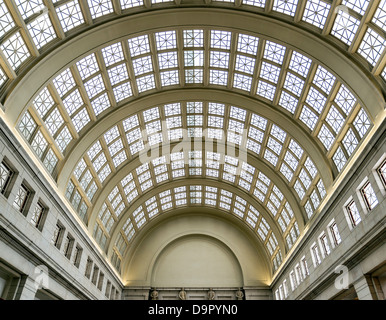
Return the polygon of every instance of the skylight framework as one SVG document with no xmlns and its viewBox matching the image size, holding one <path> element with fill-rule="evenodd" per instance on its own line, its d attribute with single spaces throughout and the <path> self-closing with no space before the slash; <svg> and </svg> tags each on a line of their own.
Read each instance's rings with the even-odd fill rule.
<svg viewBox="0 0 386 320">
<path fill-rule="evenodd" d="M 130 209 L 128 217 L 124 225 L 116 238 L 114 249 L 119 251 L 120 255 L 124 256 L 132 241 L 134 236 L 147 222 L 161 214 L 167 213 L 169 211 L 183 208 L 205 205 L 219 210 L 225 213 L 231 213 L 236 217 L 247 222 L 248 226 L 257 232 L 261 241 L 264 243 L 271 258 L 276 269 L 281 263 L 281 258 L 278 260 L 277 254 L 281 257 L 282 253 L 272 229 L 266 220 L 255 207 L 242 197 L 225 188 L 221 188 L 208 185 L 194 184 L 189 185 L 184 185 L 164 190 L 149 198 L 145 198 L 141 205 Z M 95 230 L 111 230 L 111 223 L 112 219 L 108 206 L 104 204 L 99 215 L 100 219 Z M 105 240 L 106 235 L 100 235 L 98 231 L 94 231 L 94 235 L 101 244 L 106 244 Z M 294 227 L 297 228 L 296 221 Z"/>
</svg>

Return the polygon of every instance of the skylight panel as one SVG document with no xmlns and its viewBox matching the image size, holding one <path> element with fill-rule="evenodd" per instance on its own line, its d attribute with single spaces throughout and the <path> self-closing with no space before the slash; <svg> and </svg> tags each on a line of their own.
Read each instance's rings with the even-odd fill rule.
<svg viewBox="0 0 386 320">
<path fill-rule="evenodd" d="M 90 99 L 91 99 L 98 94 L 105 90 L 105 87 L 102 76 L 100 74 L 92 78 L 88 81 L 84 83 L 84 86 L 87 93 Z"/>
<path fill-rule="evenodd" d="M 302 156 L 303 152 L 303 150 L 298 143 L 291 139 L 291 140 L 288 147 L 295 155 L 299 160 Z"/>
<path fill-rule="evenodd" d="M 361 15 L 364 15 L 369 3 L 369 0 L 343 0 L 342 3 L 344 5 L 352 9 L 357 12 Z"/>
<path fill-rule="evenodd" d="M 339 9 L 339 13 L 336 17 L 335 22 L 331 31 L 331 34 L 342 41 L 348 45 L 350 45 L 358 29 L 360 23 L 361 22 L 346 12 Z"/>
<path fill-rule="evenodd" d="M 128 80 L 129 76 L 128 75 L 127 68 L 125 63 L 118 65 L 111 68 L 107 70 L 111 85 L 113 86 L 123 81 Z"/>
<path fill-rule="evenodd" d="M 251 124 L 264 131 L 266 128 L 267 124 L 267 120 L 264 118 L 256 114 L 252 114 L 251 119 Z"/>
<path fill-rule="evenodd" d="M 386 30 L 386 0 L 381 0 L 375 13 L 372 19 L 372 22 L 376 24 L 378 26 L 383 30 Z"/>
<path fill-rule="evenodd" d="M 83 99 L 82 98 L 78 89 L 77 89 L 72 92 L 63 100 L 63 104 L 67 112 L 70 116 L 75 113 L 78 109 L 84 105 Z"/>
<path fill-rule="evenodd" d="M 170 71 L 165 71 L 160 73 L 161 82 L 161 86 L 165 87 L 174 85 L 179 84 L 180 81 L 178 75 L 178 70 L 172 70 Z"/>
<path fill-rule="evenodd" d="M 57 37 L 48 14 L 43 14 L 36 18 L 31 23 L 27 24 L 27 28 L 31 35 L 35 45 L 37 49 L 39 49 Z"/>
<path fill-rule="evenodd" d="M 314 77 L 313 82 L 315 84 L 327 94 L 329 94 L 335 81 L 336 77 L 331 74 L 331 73 L 321 66 L 318 66 L 318 68 Z"/>
<path fill-rule="evenodd" d="M 24 20 L 25 19 L 26 19 L 32 15 L 39 12 L 44 9 L 45 6 L 41 0 L 15 0 L 15 2 L 20 13 Z"/>
<path fill-rule="evenodd" d="M 229 54 L 228 52 L 216 51 L 211 51 L 210 54 L 210 67 L 214 67 L 227 69 L 229 64 Z"/>
<path fill-rule="evenodd" d="M 121 7 L 123 10 L 126 9 L 141 6 L 143 5 L 143 0 L 120 0 Z"/>
<path fill-rule="evenodd" d="M 264 81 L 259 80 L 256 94 L 265 98 L 271 101 L 273 101 L 275 94 L 276 90 L 276 86 L 270 84 Z"/>
<path fill-rule="evenodd" d="M 84 23 L 84 20 L 81 9 L 79 5 L 78 0 L 73 0 L 75 1 L 70 1 L 63 4 L 55 8 L 62 27 L 64 32 L 66 32 Z"/>
<path fill-rule="evenodd" d="M 318 137 L 327 150 L 329 150 L 332 145 L 333 141 L 334 141 L 334 137 L 330 130 L 323 124 L 319 132 Z"/>
<path fill-rule="evenodd" d="M 99 67 L 95 57 L 95 56 L 94 52 L 88 56 L 78 61 L 76 64 L 82 79 L 83 80 L 87 78 L 93 74 L 99 71 Z"/>
<path fill-rule="evenodd" d="M 131 55 L 133 57 L 144 54 L 149 53 L 150 53 L 150 48 L 149 44 L 148 35 L 144 35 L 142 36 L 137 37 L 129 39 L 128 38 L 128 43 Z"/>
<path fill-rule="evenodd" d="M 374 67 L 378 61 L 378 60 L 385 48 L 386 44 L 386 40 L 371 28 L 367 28 L 367 30 L 358 49 L 358 53 L 363 57 Z"/>
<path fill-rule="evenodd" d="M 63 153 L 72 139 L 72 135 L 71 135 L 70 131 L 66 125 L 58 135 L 55 140 L 61 152 Z"/>
<path fill-rule="evenodd" d="M 320 114 L 324 108 L 327 99 L 323 94 L 313 87 L 311 86 L 309 90 L 308 94 L 306 98 L 306 102 L 316 111 Z"/>
<path fill-rule="evenodd" d="M 139 93 L 149 90 L 153 89 L 155 88 L 155 84 L 154 75 L 151 74 L 137 79 L 137 84 Z"/>
<path fill-rule="evenodd" d="M 293 96 L 285 91 L 282 91 L 279 102 L 278 104 L 285 109 L 294 114 L 298 104 L 298 99 Z"/>
<path fill-rule="evenodd" d="M 360 137 L 363 138 L 363 137 L 371 126 L 371 123 L 366 113 L 363 108 L 361 108 L 353 122 L 354 126 L 356 129 Z"/>
<path fill-rule="evenodd" d="M 99 141 L 97 141 L 97 143 L 96 141 L 90 149 L 89 149 L 87 153 L 90 159 L 93 160 L 98 153 L 99 155 L 99 153 L 102 149 L 101 145 Z"/>
<path fill-rule="evenodd" d="M 266 0 L 243 0 L 242 3 L 248 5 L 264 8 L 265 6 L 265 4 Z"/>
<path fill-rule="evenodd" d="M 51 134 L 53 137 L 57 131 L 64 122 L 64 121 L 58 109 L 59 108 L 55 108 L 48 116 L 45 121 L 47 128 Z"/>
<path fill-rule="evenodd" d="M 33 119 L 29 112 L 27 111 L 22 118 L 19 124 L 19 129 L 20 131 L 27 140 L 29 140 L 31 137 L 37 126 L 36 122 Z"/>
<path fill-rule="evenodd" d="M 194 69 L 190 70 L 185 70 L 185 79 L 186 83 L 202 83 L 203 81 L 203 70 L 201 69 Z"/>
<path fill-rule="evenodd" d="M 158 54 L 159 67 L 162 71 L 162 69 L 167 69 L 176 68 L 178 67 L 178 63 L 177 52 L 166 52 Z"/>
<path fill-rule="evenodd" d="M 235 70 L 253 75 L 254 71 L 255 63 L 256 59 L 241 55 L 237 55 L 236 57 L 236 61 Z"/>
<path fill-rule="evenodd" d="M 90 122 L 90 118 L 86 109 L 84 108 L 79 112 L 72 118 L 74 126 L 77 131 L 77 132 L 81 131 L 84 126 L 89 122 Z"/>
<path fill-rule="evenodd" d="M 267 40 L 265 44 L 265 48 L 263 57 L 268 60 L 272 61 L 278 64 L 282 64 L 284 57 L 285 52 L 287 48 L 281 45 Z"/>
<path fill-rule="evenodd" d="M 326 117 L 326 122 L 329 124 L 336 134 L 339 132 L 343 125 L 345 120 L 341 114 L 339 112 L 334 106 L 331 106 L 329 111 Z"/>
<path fill-rule="evenodd" d="M 117 103 L 131 96 L 132 96 L 132 91 L 131 86 L 129 82 L 125 82 L 127 83 L 124 83 L 115 87 L 113 87 L 114 96 L 116 100 Z"/>
<path fill-rule="evenodd" d="M 278 155 L 280 155 L 281 149 L 282 149 L 282 145 L 275 140 L 270 137 L 268 138 L 267 147 L 269 148 L 273 151 Z"/>
<path fill-rule="evenodd" d="M 335 153 L 332 158 L 339 172 L 342 170 L 345 165 L 347 161 L 346 157 L 340 145 Z"/>
<path fill-rule="evenodd" d="M 304 81 L 298 77 L 293 74 L 288 72 L 285 79 L 284 87 L 295 95 L 299 97 L 300 97 L 304 85 Z"/>
<path fill-rule="evenodd" d="M 313 180 L 316 176 L 317 172 L 317 170 L 314 164 L 310 158 L 308 156 L 304 164 L 304 165 L 311 176 Z"/>
<path fill-rule="evenodd" d="M 292 154 L 291 152 L 287 151 L 285 155 L 284 160 L 291 168 L 294 172 L 295 171 L 297 167 L 299 162 L 298 161 Z"/>
<path fill-rule="evenodd" d="M 144 56 L 146 57 L 141 57 L 132 61 L 133 65 L 134 72 L 136 76 L 137 76 L 141 75 L 145 73 L 151 72 L 153 71 L 153 67 L 152 63 L 151 56 Z"/>
<path fill-rule="evenodd" d="M 105 63 L 107 67 L 111 65 L 121 61 L 125 59 L 124 58 L 122 47 L 120 42 L 113 44 L 102 49 L 102 53 Z"/>
<path fill-rule="evenodd" d="M 0 48 L 9 62 L 13 70 L 16 70 L 30 55 L 29 51 L 19 31 L 11 36 L 3 42 L 0 46 Z"/>
<path fill-rule="evenodd" d="M 101 113 L 107 109 L 111 107 L 110 101 L 108 96 L 107 93 L 105 93 L 91 101 L 91 106 L 93 109 L 96 116 L 97 116 Z"/>
<path fill-rule="evenodd" d="M 334 100 L 335 103 L 340 107 L 342 111 L 344 111 L 346 115 L 348 115 L 354 106 L 356 102 L 356 98 L 355 97 L 345 86 L 346 85 L 341 84 L 340 88 Z"/>
<path fill-rule="evenodd" d="M 161 50 L 174 49 L 177 47 L 176 36 L 176 35 L 175 31 L 168 31 L 164 32 L 159 32 L 155 34 L 157 50 Z"/>
<path fill-rule="evenodd" d="M 352 129 L 350 128 L 347 132 L 342 141 L 342 143 L 344 146 L 349 156 L 352 154 L 358 145 L 358 140 Z"/>
<path fill-rule="evenodd" d="M 303 77 L 307 77 L 308 72 L 312 62 L 312 60 L 305 56 L 293 50 L 289 66 L 290 67 L 288 68 L 297 73 Z"/>
<path fill-rule="evenodd" d="M 102 152 L 93 162 L 93 166 L 96 172 L 98 172 L 107 161 L 107 159 L 104 153 Z"/>
<path fill-rule="evenodd" d="M 55 78 L 54 77 L 53 83 L 60 96 L 64 95 L 71 89 L 76 85 L 75 80 L 74 80 L 71 72 L 70 69 L 67 69 L 64 71 Z"/>
<path fill-rule="evenodd" d="M 273 6 L 273 10 L 276 11 L 292 16 L 294 16 L 296 11 L 297 7 L 298 0 L 275 0 Z"/>
<path fill-rule="evenodd" d="M 3 0 L 1 0 L 0 3 L 0 37 L 1 37 L 9 31 L 15 26 L 15 24 Z"/>
<path fill-rule="evenodd" d="M 286 132 L 277 126 L 278 125 L 273 124 L 271 130 L 270 134 L 282 143 L 284 143 L 286 136 Z"/>
<path fill-rule="evenodd" d="M 305 124 L 306 124 L 308 128 L 312 131 L 313 131 L 318 120 L 318 116 L 310 109 L 306 106 L 303 106 L 299 119 Z"/>
<path fill-rule="evenodd" d="M 245 121 L 246 115 L 246 110 L 236 107 L 232 106 L 230 108 L 230 117 L 241 121 Z"/>
<path fill-rule="evenodd" d="M 95 19 L 99 17 L 113 12 L 113 6 L 111 1 L 109 0 L 87 0 L 88 4 L 91 14 L 92 18 Z"/>
<path fill-rule="evenodd" d="M 323 1 L 317 0 L 308 0 L 306 4 L 306 5 L 302 19 L 303 20 L 318 27 L 318 28 L 323 29 L 325 23 L 330 9 L 331 5 Z"/>
<path fill-rule="evenodd" d="M 153 108 L 149 109 L 148 109 L 142 112 L 143 117 L 146 123 L 147 122 L 160 118 L 159 117 L 159 112 L 158 107 Z"/>
<path fill-rule="evenodd" d="M 203 30 L 185 30 L 183 31 L 184 47 L 203 47 Z"/>
<path fill-rule="evenodd" d="M 31 144 L 32 149 L 33 149 L 38 157 L 41 158 L 48 145 L 48 143 L 44 136 L 43 135 L 40 130 L 39 130 L 32 141 Z"/>
<path fill-rule="evenodd" d="M 39 115 L 43 118 L 45 115 L 51 108 L 54 104 L 54 100 L 46 86 L 45 88 L 41 90 L 34 100 L 33 102 L 34 108 L 38 111 Z"/>
<path fill-rule="evenodd" d="M 269 81 L 276 84 L 278 81 L 281 69 L 278 67 L 267 62 L 263 61 L 261 67 L 260 73 L 260 77 Z"/>
<path fill-rule="evenodd" d="M 237 51 L 252 55 L 256 55 L 257 53 L 258 46 L 259 42 L 259 38 L 252 36 L 243 34 L 239 34 L 238 39 Z"/>
<path fill-rule="evenodd" d="M 214 48 L 230 50 L 230 45 L 232 33 L 227 31 L 222 31 L 212 30 L 211 33 L 211 47 Z"/>
<path fill-rule="evenodd" d="M 190 51 L 191 50 L 187 51 L 184 51 L 184 61 L 185 67 L 192 67 L 203 66 L 204 60 L 204 51 L 200 50 L 196 50 Z"/>
<path fill-rule="evenodd" d="M 300 201 L 301 200 L 304 198 L 305 194 L 304 188 L 303 187 L 300 183 L 298 179 L 297 179 L 294 185 L 294 188 L 299 197 Z"/>
<path fill-rule="evenodd" d="M 266 149 L 264 154 L 264 158 L 274 166 L 276 166 L 278 159 L 278 158 L 275 154 L 270 151 L 271 150 Z"/>
<path fill-rule="evenodd" d="M 210 77 L 209 82 L 212 84 L 226 86 L 228 81 L 228 73 L 227 71 L 219 70 L 210 70 Z"/>
<path fill-rule="evenodd" d="M 251 90 L 252 81 L 252 77 L 241 74 L 235 73 L 234 76 L 234 80 L 233 85 L 234 87 L 242 90 L 249 91 Z"/>
<path fill-rule="evenodd" d="M 224 116 L 225 105 L 223 104 L 215 103 L 211 103 L 211 101 L 208 105 L 208 113 L 210 114 L 214 114 L 222 116 Z"/>
</svg>

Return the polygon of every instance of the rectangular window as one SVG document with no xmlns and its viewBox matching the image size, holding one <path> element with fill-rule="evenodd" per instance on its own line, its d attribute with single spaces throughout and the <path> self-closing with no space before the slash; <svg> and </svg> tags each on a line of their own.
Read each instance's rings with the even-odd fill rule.
<svg viewBox="0 0 386 320">
<path fill-rule="evenodd" d="M 13 172 L 7 164 L 4 161 L 0 163 L 0 192 L 1 194 L 5 194 L 10 183 L 11 179 L 13 175 Z"/>
<path fill-rule="evenodd" d="M 291 288 L 293 292 L 295 290 L 297 285 L 296 284 L 296 280 L 294 272 L 295 271 L 291 271 L 290 274 L 290 278 Z"/>
<path fill-rule="evenodd" d="M 57 223 L 52 237 L 51 239 L 51 243 L 56 247 L 59 249 L 60 247 L 63 235 L 63 234 L 65 230 L 63 226 L 61 224 Z"/>
<path fill-rule="evenodd" d="M 319 265 L 321 262 L 320 254 L 319 253 L 319 249 L 317 245 L 315 244 L 311 247 L 311 251 L 313 259 L 314 265 L 315 267 Z"/>
<path fill-rule="evenodd" d="M 301 260 L 302 271 L 303 273 L 304 278 L 307 278 L 305 277 L 309 276 L 309 270 L 306 258 L 304 256 Z"/>
<path fill-rule="evenodd" d="M 29 197 L 31 193 L 29 189 L 23 184 L 22 184 L 19 189 L 16 195 L 13 205 L 19 212 L 23 213 L 26 207 Z"/>
<path fill-rule="evenodd" d="M 287 298 L 289 294 L 288 290 L 287 281 L 288 280 L 285 280 L 283 281 L 284 297 Z"/>
<path fill-rule="evenodd" d="M 384 187 L 386 187 L 386 158 L 382 163 L 377 170 L 378 174 L 380 177 Z"/>
<path fill-rule="evenodd" d="M 331 251 L 330 248 L 326 234 L 323 234 L 319 239 L 322 247 L 324 256 L 325 256 L 329 255 Z"/>
<path fill-rule="evenodd" d="M 302 281 L 303 281 L 301 268 L 299 264 L 298 263 L 295 267 L 295 272 L 298 286 Z"/>
<path fill-rule="evenodd" d="M 98 288 L 100 290 L 102 290 L 103 283 L 104 279 L 104 275 L 101 271 L 100 273 L 98 283 L 97 289 Z"/>
<path fill-rule="evenodd" d="M 334 221 L 329 227 L 330 232 L 334 245 L 336 246 L 340 244 L 341 240 L 340 234 L 336 223 Z"/>
<path fill-rule="evenodd" d="M 81 258 L 83 250 L 80 246 L 77 245 L 75 249 L 73 261 L 73 263 L 78 269 L 79 267 Z"/>
<path fill-rule="evenodd" d="M 75 241 L 73 237 L 69 234 L 68 233 L 65 241 L 64 246 L 64 247 L 63 251 L 66 258 L 70 259 L 71 257 L 72 252 L 74 243 Z"/>
<path fill-rule="evenodd" d="M 30 221 L 37 229 L 41 231 L 43 227 L 44 222 L 44 218 L 46 214 L 46 208 L 39 202 L 38 202 L 32 214 L 31 220 Z"/>
<path fill-rule="evenodd" d="M 348 216 L 353 227 L 354 227 L 360 223 L 361 222 L 361 218 L 358 210 L 354 201 L 351 201 L 346 207 L 346 208 L 348 215 Z"/>
<path fill-rule="evenodd" d="M 105 293 L 105 296 L 109 299 L 111 291 L 111 283 L 112 282 L 108 281 L 107 282 Z"/>
<path fill-rule="evenodd" d="M 93 273 L 92 278 L 92 280 L 91 280 L 94 285 L 98 284 L 97 283 L 99 273 L 99 269 L 98 266 L 94 265 Z"/>
<path fill-rule="evenodd" d="M 93 262 L 89 257 L 87 260 L 85 272 L 85 276 L 89 279 L 90 279 L 92 268 Z"/>
<path fill-rule="evenodd" d="M 376 196 L 375 192 L 372 187 L 370 183 L 371 182 L 368 182 L 362 187 L 361 192 L 362 195 L 368 210 L 370 211 L 378 204 L 378 200 Z"/>
</svg>

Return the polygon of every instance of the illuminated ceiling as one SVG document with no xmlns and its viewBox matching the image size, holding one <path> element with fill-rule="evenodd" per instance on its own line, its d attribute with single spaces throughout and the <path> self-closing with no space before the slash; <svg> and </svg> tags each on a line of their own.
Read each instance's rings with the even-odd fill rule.
<svg viewBox="0 0 386 320">
<path fill-rule="evenodd" d="M 0 1 L 0 93 L 6 120 L 29 146 L 37 160 L 51 177 L 58 190 L 68 201 L 68 206 L 77 213 L 110 261 L 119 269 L 135 237 L 149 222 L 164 212 L 183 207 L 211 207 L 240 219 L 262 245 L 274 273 L 303 233 L 308 223 L 321 212 L 342 172 L 349 168 L 363 143 L 384 118 L 386 22 L 386 1 L 227 1 L 39 1 Z M 151 146 L 158 154 L 143 161 L 139 153 Z M 224 145 L 234 145 L 237 155 L 222 149 Z M 211 142 L 191 147 L 192 140 Z M 186 150 L 178 150 L 184 140 Z"/>
</svg>

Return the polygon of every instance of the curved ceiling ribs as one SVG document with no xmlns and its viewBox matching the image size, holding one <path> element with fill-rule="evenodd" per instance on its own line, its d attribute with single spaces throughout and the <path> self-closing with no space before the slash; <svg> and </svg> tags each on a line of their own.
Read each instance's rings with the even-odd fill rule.
<svg viewBox="0 0 386 320">
<path fill-rule="evenodd" d="M 327 1 L 309 0 L 302 6 L 296 6 L 297 1 L 243 1 L 239 4 L 213 2 L 188 9 L 184 4 L 136 2 L 102 0 L 102 7 L 95 1 L 62 1 L 58 3 L 43 1 L 48 10 L 42 10 L 43 2 L 5 0 L 0 5 L 2 19 L 8 22 L 7 26 L 0 21 L 0 58 L 0 88 L 7 121 L 27 140 L 36 156 L 56 180 L 58 188 L 86 221 L 90 232 L 119 269 L 120 259 L 124 259 L 134 232 L 142 228 L 143 219 L 183 205 L 204 205 L 231 213 L 256 233 L 256 238 L 265 246 L 266 254 L 276 270 L 310 218 L 317 212 L 338 174 L 348 163 L 384 108 L 385 50 L 385 1 L 342 1 L 347 6 L 336 8 Z M 184 131 L 190 138 L 204 129 L 217 139 L 221 128 L 227 143 L 234 142 L 244 161 L 216 151 L 222 145 L 215 141 L 215 150 L 200 149 L 201 153 L 186 153 L 183 169 L 177 165 L 177 152 L 142 162 L 137 153 L 140 140 L 156 145 L 166 142 L 178 147 Z M 179 179 L 178 167 L 188 179 Z M 226 10 L 234 6 L 239 10 Z M 150 181 L 149 187 L 142 186 Z"/>
</svg>

